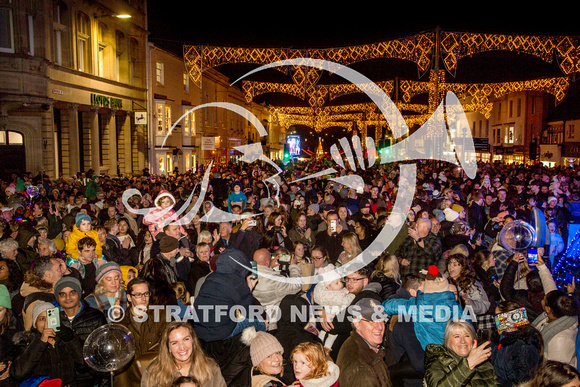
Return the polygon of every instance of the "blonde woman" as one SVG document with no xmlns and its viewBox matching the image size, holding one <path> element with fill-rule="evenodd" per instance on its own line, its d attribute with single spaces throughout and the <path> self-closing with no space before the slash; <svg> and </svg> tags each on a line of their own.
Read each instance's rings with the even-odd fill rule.
<svg viewBox="0 0 580 387">
<path fill-rule="evenodd" d="M 343 250 L 340 254 L 337 261 L 338 266 L 345 264 L 357 256 L 362 252 L 359 242 L 357 234 L 353 232 L 346 232 L 342 237 L 342 242 Z"/>
<path fill-rule="evenodd" d="M 384 301 L 396 293 L 400 286 L 399 265 L 397 257 L 393 254 L 386 253 L 380 256 L 377 261 L 375 268 L 370 278 L 370 282 L 378 282 L 381 286 L 380 296 Z"/>
<path fill-rule="evenodd" d="M 226 383 L 216 362 L 211 358 L 205 355 L 200 342 L 191 324 L 187 322 L 174 321 L 168 324 L 161 338 L 158 355 L 147 368 L 142 376 L 141 387 L 170 387 L 175 379 L 183 376 L 193 377 L 197 380 L 200 387 L 226 387 Z"/>
<path fill-rule="evenodd" d="M 108 322 L 115 321 L 119 321 L 126 310 L 127 306 L 126 286 L 123 280 L 123 275 L 120 266 L 114 262 L 107 262 L 97 268 L 96 275 L 96 283 L 95 290 L 84 299 L 90 306 L 103 312 Z"/>
</svg>

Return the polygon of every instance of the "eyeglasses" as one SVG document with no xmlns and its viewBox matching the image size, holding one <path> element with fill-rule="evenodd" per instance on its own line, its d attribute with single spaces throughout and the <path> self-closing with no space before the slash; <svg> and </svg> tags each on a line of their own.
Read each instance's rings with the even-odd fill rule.
<svg viewBox="0 0 580 387">
<path fill-rule="evenodd" d="M 355 282 L 366 279 L 364 277 L 362 278 L 351 278 L 345 277 L 344 281 L 348 283 L 349 282 Z"/>
<path fill-rule="evenodd" d="M 312 260 L 317 261 L 325 259 L 325 257 L 324 256 L 318 257 L 311 256 L 311 258 Z"/>
<path fill-rule="evenodd" d="M 138 293 L 132 294 L 131 292 L 131 296 L 136 297 L 134 298 L 140 299 L 144 297 L 150 297 L 151 292 L 145 292 L 143 293 Z"/>
</svg>

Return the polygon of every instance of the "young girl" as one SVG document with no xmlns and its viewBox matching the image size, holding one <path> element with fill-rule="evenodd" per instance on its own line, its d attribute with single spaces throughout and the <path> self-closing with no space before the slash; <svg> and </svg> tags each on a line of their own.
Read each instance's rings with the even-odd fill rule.
<svg viewBox="0 0 580 387">
<path fill-rule="evenodd" d="M 291 386 L 312 387 L 339 387 L 339 377 L 340 371 L 337 365 L 333 363 L 328 353 L 320 343 L 305 342 L 296 346 L 292 352 L 290 358 L 293 364 L 294 373 L 297 380 Z"/>
<path fill-rule="evenodd" d="M 161 232 L 166 224 L 165 220 L 170 218 L 175 214 L 175 210 L 169 208 L 174 205 L 175 205 L 176 201 L 173 195 L 166 190 L 162 190 L 154 200 L 155 207 L 150 210 L 148 214 L 144 216 L 143 222 L 148 228 L 153 238 L 155 239 L 158 233 Z M 181 225 L 180 230 L 183 235 L 187 235 L 187 234 Z M 172 221 L 178 220 L 176 219 Z"/>
</svg>

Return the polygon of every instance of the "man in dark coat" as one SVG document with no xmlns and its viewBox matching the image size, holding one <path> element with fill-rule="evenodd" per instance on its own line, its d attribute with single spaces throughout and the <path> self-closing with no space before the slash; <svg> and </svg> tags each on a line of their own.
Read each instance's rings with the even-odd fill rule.
<svg viewBox="0 0 580 387">
<path fill-rule="evenodd" d="M 81 282 L 73 277 L 67 276 L 60 279 L 54 286 L 54 295 L 56 300 L 55 304 L 60 309 L 60 320 L 62 325 L 72 329 L 84 344 L 89 335 L 95 330 L 101 326 L 107 324 L 107 320 L 102 312 L 91 307 L 81 300 L 82 290 Z M 76 369 L 77 386 L 81 387 L 106 386 L 110 386 L 110 376 L 106 373 L 102 373 L 92 370 L 82 370 Z"/>
<path fill-rule="evenodd" d="M 251 365 L 248 346 L 241 342 L 242 328 L 248 326 L 253 326 L 258 330 L 265 330 L 265 322 L 260 319 L 252 319 L 250 313 L 257 303 L 251 292 L 259 279 L 251 278 L 249 268 L 251 267 L 250 260 L 239 250 L 228 248 L 219 255 L 216 261 L 216 270 L 207 276 L 194 303 L 194 326 L 207 354 L 216 360 L 220 367 L 223 376 L 229 386 L 247 386 L 251 384 L 249 380 Z M 231 318 L 234 307 L 246 317 L 243 321 L 237 322 Z M 223 313 L 218 317 L 217 305 Z"/>
</svg>

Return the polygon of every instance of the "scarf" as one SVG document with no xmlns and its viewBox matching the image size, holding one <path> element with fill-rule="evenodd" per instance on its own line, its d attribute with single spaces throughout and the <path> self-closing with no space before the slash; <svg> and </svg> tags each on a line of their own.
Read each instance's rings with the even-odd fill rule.
<svg viewBox="0 0 580 387">
<path fill-rule="evenodd" d="M 545 325 L 541 332 L 541 333 L 546 349 L 548 344 L 554 336 L 563 331 L 569 328 L 574 325 L 577 321 L 577 316 L 563 316 Z M 548 317 L 546 313 L 544 312 L 533 321 L 533 326 L 537 327 L 540 323 Z"/>
</svg>

